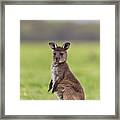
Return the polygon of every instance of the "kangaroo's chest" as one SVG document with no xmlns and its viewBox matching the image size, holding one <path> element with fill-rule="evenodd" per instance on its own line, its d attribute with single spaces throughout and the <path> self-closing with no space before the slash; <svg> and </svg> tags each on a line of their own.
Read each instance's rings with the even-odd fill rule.
<svg viewBox="0 0 120 120">
<path fill-rule="evenodd" d="M 52 74 L 53 86 L 58 79 L 59 79 L 59 75 L 58 68 L 57 66 L 53 66 L 52 69 Z"/>
</svg>

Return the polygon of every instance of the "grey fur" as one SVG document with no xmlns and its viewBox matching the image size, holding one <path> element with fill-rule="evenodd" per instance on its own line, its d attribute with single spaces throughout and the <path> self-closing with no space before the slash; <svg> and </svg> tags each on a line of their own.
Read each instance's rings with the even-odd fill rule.
<svg viewBox="0 0 120 120">
<path fill-rule="evenodd" d="M 66 63 L 67 59 L 67 51 L 65 51 L 69 48 L 70 44 L 71 43 L 68 42 L 64 43 L 62 47 L 58 46 L 54 49 L 53 54 L 52 72 L 51 82 L 50 83 L 48 92 L 49 91 L 52 89 L 52 93 L 56 93 L 58 98 L 62 100 L 84 100 L 85 98 L 83 89 L 80 83 L 75 77 L 69 68 L 68 64 Z M 54 43 L 54 44 L 58 45 L 55 43 Z M 53 50 L 53 47 L 52 48 Z"/>
</svg>

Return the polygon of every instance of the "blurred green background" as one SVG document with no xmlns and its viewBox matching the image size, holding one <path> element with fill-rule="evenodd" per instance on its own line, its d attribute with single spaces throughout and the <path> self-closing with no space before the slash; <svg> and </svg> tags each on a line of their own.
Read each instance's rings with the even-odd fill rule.
<svg viewBox="0 0 120 120">
<path fill-rule="evenodd" d="M 78 79 L 82 85 L 84 89 L 86 98 L 88 100 L 99 100 L 100 98 L 100 42 L 99 44 L 100 38 L 100 22 L 97 20 L 87 21 L 89 20 L 75 21 L 45 21 L 21 20 L 20 23 L 20 33 L 21 40 L 20 55 L 20 99 L 27 100 L 55 100 L 57 99 L 56 95 L 51 93 L 52 92 L 47 92 L 51 76 L 51 69 L 50 69 L 52 61 L 52 51 L 49 47 L 48 42 L 50 41 L 54 41 L 58 43 L 60 46 L 65 41 L 69 41 L 71 42 L 71 46 L 69 50 L 68 51 L 68 57 L 67 64 L 68 62 L 70 68 L 74 74 Z"/>
</svg>

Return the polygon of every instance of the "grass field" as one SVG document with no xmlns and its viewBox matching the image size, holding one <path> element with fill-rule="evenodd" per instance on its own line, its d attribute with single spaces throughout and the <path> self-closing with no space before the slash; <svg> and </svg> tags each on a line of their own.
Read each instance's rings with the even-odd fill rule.
<svg viewBox="0 0 120 120">
<path fill-rule="evenodd" d="M 51 77 L 51 73 L 50 69 L 52 60 L 52 52 L 48 45 L 48 43 L 35 43 L 31 44 L 25 43 L 21 43 L 20 55 L 20 98 L 26 100 L 48 100 L 57 99 L 55 95 L 47 92 L 48 88 L 48 85 Z M 70 48 L 68 51 L 68 60 L 67 62 L 75 76 L 79 79 L 85 91 L 86 99 L 89 100 L 99 100 L 100 98 L 100 59 L 100 48 L 99 43 L 72 43 Z"/>
</svg>

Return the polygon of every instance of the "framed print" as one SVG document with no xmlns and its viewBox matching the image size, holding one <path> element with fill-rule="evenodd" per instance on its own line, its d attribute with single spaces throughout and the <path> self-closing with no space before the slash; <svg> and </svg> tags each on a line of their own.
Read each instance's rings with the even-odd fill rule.
<svg viewBox="0 0 120 120">
<path fill-rule="evenodd" d="M 66 119 L 99 119 L 119 119 L 119 59 L 119 2 L 117 1 L 51 1 L 22 1 L 8 2 L 2 1 L 1 6 L 2 11 L 1 14 L 2 25 L 1 29 L 2 33 L 1 42 L 2 54 L 1 65 L 1 118 L 16 119 Z"/>
</svg>

